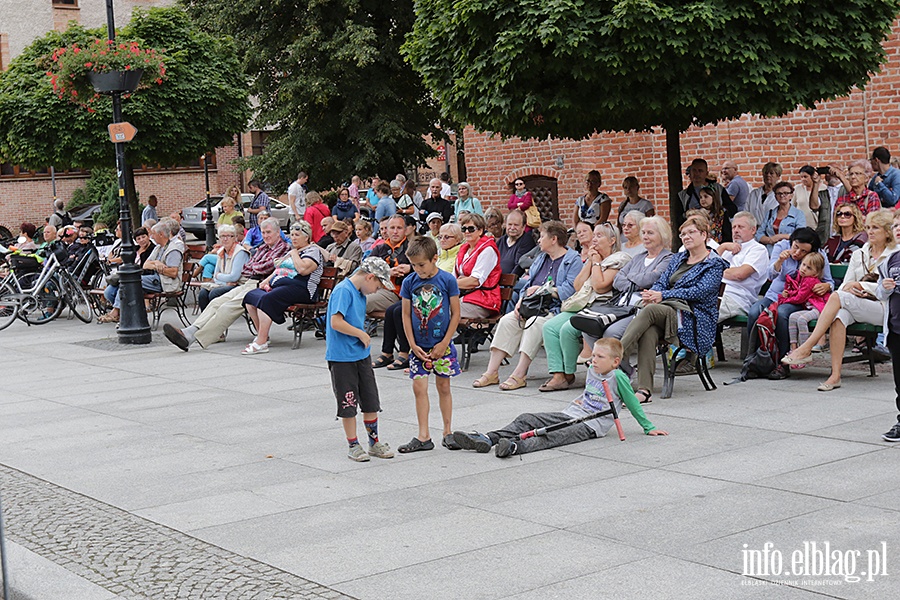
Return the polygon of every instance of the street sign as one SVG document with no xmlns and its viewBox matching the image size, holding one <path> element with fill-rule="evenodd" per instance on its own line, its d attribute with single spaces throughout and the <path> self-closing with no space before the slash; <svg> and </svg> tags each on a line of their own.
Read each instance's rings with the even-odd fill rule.
<svg viewBox="0 0 900 600">
<path fill-rule="evenodd" d="M 122 143 L 131 141 L 135 136 L 138 130 L 134 126 L 127 122 L 109 124 L 108 129 L 111 142 L 116 143 Z"/>
</svg>

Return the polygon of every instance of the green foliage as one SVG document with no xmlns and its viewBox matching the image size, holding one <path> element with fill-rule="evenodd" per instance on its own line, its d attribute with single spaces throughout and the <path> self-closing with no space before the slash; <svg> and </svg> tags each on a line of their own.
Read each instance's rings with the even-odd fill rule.
<svg viewBox="0 0 900 600">
<path fill-rule="evenodd" d="M 250 117 L 247 87 L 231 39 L 199 32 L 183 9 L 170 7 L 135 11 L 129 24 L 119 32 L 123 39 L 140 41 L 143 46 L 165 50 L 167 81 L 123 100 L 123 118 L 139 129 L 138 135 L 126 147 L 126 159 L 134 164 L 173 165 L 186 163 L 211 148 L 232 143 L 233 135 L 243 130 Z M 0 159 L 33 168 L 55 165 L 58 169 L 108 167 L 115 164 L 114 148 L 108 137 L 107 125 L 112 122 L 111 100 L 104 98 L 92 104 L 95 114 L 57 97 L 46 74 L 48 58 L 57 48 L 77 43 L 84 45 L 99 37 L 105 37 L 105 28 L 89 30 L 75 24 L 64 32 L 51 32 L 29 45 L 0 76 Z"/>
<path fill-rule="evenodd" d="M 417 21 L 403 49 L 443 107 L 454 118 L 485 130 L 523 137 L 559 136 L 579 139 L 601 130 L 645 130 L 658 125 L 677 131 L 750 113 L 773 116 L 849 93 L 854 86 L 863 87 L 885 58 L 881 43 L 889 33 L 900 1 L 831 0 L 586 0 L 416 0 Z"/>
<path fill-rule="evenodd" d="M 91 175 L 84 187 L 74 190 L 71 199 L 65 209 L 71 213 L 78 213 L 77 209 L 94 204 L 101 204 L 101 211 L 96 220 L 111 225 L 115 224 L 119 217 L 118 184 L 115 169 L 99 168 L 91 171 Z"/>
<path fill-rule="evenodd" d="M 190 13 L 211 32 L 226 32 L 239 41 L 245 71 L 252 77 L 251 92 L 260 100 L 255 128 L 272 129 L 264 154 L 247 160 L 248 166 L 277 189 L 284 189 L 301 169 L 311 174 L 311 186 L 323 190 L 349 179 L 351 175 L 392 174 L 423 162 L 435 152 L 423 141 L 423 134 L 442 135 L 436 127 L 440 117 L 437 106 L 425 89 L 420 78 L 402 58 L 399 49 L 413 27 L 413 0 L 183 0 Z"/>
</svg>

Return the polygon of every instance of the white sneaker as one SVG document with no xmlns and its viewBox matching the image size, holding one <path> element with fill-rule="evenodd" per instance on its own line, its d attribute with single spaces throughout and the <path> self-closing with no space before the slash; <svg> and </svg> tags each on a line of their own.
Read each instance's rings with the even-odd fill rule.
<svg viewBox="0 0 900 600">
<path fill-rule="evenodd" d="M 380 441 L 370 447 L 368 453 L 371 456 L 384 459 L 389 459 L 394 457 L 394 452 L 392 451 L 387 443 L 381 442 Z"/>
<path fill-rule="evenodd" d="M 357 444 L 349 448 L 348 454 L 348 458 L 357 462 L 366 462 L 370 460 L 369 454 L 364 450 L 360 444 Z"/>
</svg>

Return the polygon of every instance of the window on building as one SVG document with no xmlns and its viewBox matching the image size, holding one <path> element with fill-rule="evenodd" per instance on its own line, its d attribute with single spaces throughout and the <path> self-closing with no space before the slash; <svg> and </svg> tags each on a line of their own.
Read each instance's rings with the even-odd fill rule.
<svg viewBox="0 0 900 600">
<path fill-rule="evenodd" d="M 267 143 L 267 139 L 270 133 L 269 131 L 254 130 L 250 132 L 251 140 L 251 155 L 261 155 L 264 153 Z"/>
<path fill-rule="evenodd" d="M 52 5 L 57 6 L 74 7 L 78 7 L 78 0 L 52 0 Z"/>
</svg>

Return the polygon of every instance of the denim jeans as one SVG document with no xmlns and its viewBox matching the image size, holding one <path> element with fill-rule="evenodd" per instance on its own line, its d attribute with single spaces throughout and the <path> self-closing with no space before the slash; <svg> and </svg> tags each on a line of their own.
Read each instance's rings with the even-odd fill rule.
<svg viewBox="0 0 900 600">
<path fill-rule="evenodd" d="M 791 314 L 800 310 L 806 310 L 804 305 L 786 304 L 779 305 L 775 328 L 775 332 L 780 356 L 785 356 L 789 351 L 790 346 L 789 333 L 789 323 L 788 319 Z M 762 311 L 772 303 L 771 299 L 763 298 L 752 305 L 748 310 L 748 321 L 747 325 L 750 333 L 750 348 L 755 349 L 758 345 L 758 338 L 754 339 L 752 328 Z"/>
</svg>

